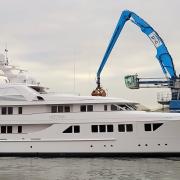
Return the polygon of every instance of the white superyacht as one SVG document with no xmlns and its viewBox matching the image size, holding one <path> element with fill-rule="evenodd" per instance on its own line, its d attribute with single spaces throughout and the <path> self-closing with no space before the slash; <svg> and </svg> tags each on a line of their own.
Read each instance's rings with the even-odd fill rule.
<svg viewBox="0 0 180 180">
<path fill-rule="evenodd" d="M 107 97 L 84 96 L 66 95 L 46 92 L 46 88 L 37 83 L 33 78 L 26 76 L 24 71 L 14 66 L 9 65 L 7 57 L 0 55 L 1 84 L 0 85 L 0 155 L 64 155 L 62 156 L 91 155 L 106 156 L 113 155 L 151 155 L 176 154 L 180 153 L 180 114 L 176 113 L 147 112 L 138 110 L 138 104 L 124 99 Z M 14 73 L 15 69 L 19 73 Z"/>
</svg>

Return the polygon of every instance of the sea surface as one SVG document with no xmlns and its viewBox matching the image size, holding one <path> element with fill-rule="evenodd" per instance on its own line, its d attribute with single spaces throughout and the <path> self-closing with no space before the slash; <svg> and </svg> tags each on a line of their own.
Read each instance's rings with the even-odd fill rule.
<svg viewBox="0 0 180 180">
<path fill-rule="evenodd" d="M 0 157 L 0 180 L 110 180 L 173 180 L 180 180 L 180 158 L 172 157 L 174 158 L 30 158 L 8 157 Z"/>
</svg>

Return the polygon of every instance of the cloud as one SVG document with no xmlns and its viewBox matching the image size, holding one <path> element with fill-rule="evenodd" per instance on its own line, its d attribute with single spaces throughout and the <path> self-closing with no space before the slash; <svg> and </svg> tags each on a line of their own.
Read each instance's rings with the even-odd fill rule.
<svg viewBox="0 0 180 180">
<path fill-rule="evenodd" d="M 0 8 L 0 21 L 1 27 L 0 32 L 0 47 L 3 51 L 5 42 L 9 43 L 8 44 L 10 62 L 17 64 L 30 71 L 35 76 L 44 84 L 56 90 L 65 91 L 72 91 L 74 80 L 74 63 L 76 67 L 76 90 L 82 94 L 87 95 L 95 88 L 95 82 L 96 72 L 103 56 L 108 43 L 113 32 L 122 10 L 127 9 L 133 10 L 153 26 L 165 41 L 174 59 L 174 63 L 177 70 L 180 70 L 180 64 L 178 60 L 180 57 L 179 53 L 180 25 L 177 20 L 180 15 L 178 0 L 171 2 L 161 0 L 157 1 L 131 0 L 116 1 L 102 0 L 71 0 L 67 1 L 63 0 L 37 0 L 26 1 L 20 0 L 13 1 L 11 0 L 2 0 Z M 149 104 L 152 106 L 157 106 L 155 97 L 157 89 L 150 92 L 148 90 L 132 91 L 128 90 L 125 86 L 123 80 L 124 75 L 132 73 L 137 73 L 142 76 L 162 77 L 163 75 L 157 60 L 155 59 L 156 51 L 149 39 L 140 31 L 141 30 L 129 21 L 125 26 L 120 36 L 102 73 L 102 78 L 103 86 L 109 89 L 109 94 L 113 96 L 122 96 Z"/>
</svg>

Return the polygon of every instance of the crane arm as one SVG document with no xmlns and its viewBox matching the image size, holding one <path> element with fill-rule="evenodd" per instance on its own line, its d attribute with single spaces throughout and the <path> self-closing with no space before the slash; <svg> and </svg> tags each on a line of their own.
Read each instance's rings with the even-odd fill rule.
<svg viewBox="0 0 180 180">
<path fill-rule="evenodd" d="M 162 39 L 158 34 L 150 25 L 137 15 L 135 13 L 128 10 L 126 10 L 122 12 L 122 13 L 115 29 L 109 44 L 107 48 L 101 63 L 97 72 L 97 83 L 99 86 L 100 88 L 100 76 L 103 69 L 114 46 L 125 24 L 128 20 L 130 20 L 139 27 L 140 27 L 141 31 L 147 35 L 150 39 L 154 45 L 157 51 L 156 58 L 157 58 L 159 62 L 163 72 L 165 76 L 170 78 L 171 79 L 176 79 L 176 74 L 172 58 L 168 51 L 168 50 L 164 43 Z"/>
</svg>

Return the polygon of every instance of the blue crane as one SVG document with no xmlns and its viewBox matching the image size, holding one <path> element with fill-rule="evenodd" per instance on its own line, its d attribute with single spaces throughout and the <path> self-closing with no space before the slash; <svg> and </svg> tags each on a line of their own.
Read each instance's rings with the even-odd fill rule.
<svg viewBox="0 0 180 180">
<path fill-rule="evenodd" d="M 136 14 L 134 12 L 127 10 L 126 10 L 122 12 L 122 13 L 115 29 L 112 36 L 108 46 L 106 50 L 101 63 L 97 72 L 97 87 L 92 93 L 92 95 L 99 96 L 104 96 L 106 95 L 105 91 L 101 88 L 100 81 L 100 77 L 103 69 L 107 61 L 116 42 L 126 22 L 129 20 L 139 27 L 143 33 L 145 33 L 149 38 L 151 40 L 157 51 L 156 57 L 160 64 L 162 70 L 166 78 L 165 80 L 154 79 L 150 78 L 150 80 L 145 80 L 137 78 L 137 75 L 130 75 L 125 77 L 125 81 L 127 86 L 132 89 L 136 89 L 140 88 L 140 85 L 146 85 L 151 84 L 155 85 L 153 87 L 158 85 L 171 88 L 173 96 L 176 96 L 175 99 L 179 96 L 180 92 L 180 85 L 179 81 L 177 81 L 178 77 L 177 77 L 172 58 L 164 42 L 157 32 L 145 21 Z M 178 83 L 179 88 L 178 86 L 177 88 L 177 82 Z"/>
</svg>

